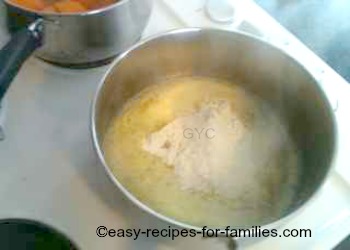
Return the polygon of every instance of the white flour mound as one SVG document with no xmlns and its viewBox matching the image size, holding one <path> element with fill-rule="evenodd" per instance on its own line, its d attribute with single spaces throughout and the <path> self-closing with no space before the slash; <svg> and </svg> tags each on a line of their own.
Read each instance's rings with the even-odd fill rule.
<svg viewBox="0 0 350 250">
<path fill-rule="evenodd" d="M 239 116 L 233 111 L 228 101 L 222 100 L 208 102 L 197 112 L 177 118 L 159 130 L 149 135 L 144 141 L 143 149 L 155 156 L 159 157 L 168 165 L 174 168 L 174 172 L 178 178 L 182 189 L 207 192 L 211 191 L 228 198 L 240 198 L 244 194 L 252 202 L 261 200 L 262 193 L 261 184 L 266 182 L 265 175 L 277 182 L 280 174 L 277 158 L 279 152 L 286 140 L 284 128 L 275 116 L 261 111 L 257 108 L 254 112 L 254 121 L 248 126 L 241 121 Z"/>
</svg>

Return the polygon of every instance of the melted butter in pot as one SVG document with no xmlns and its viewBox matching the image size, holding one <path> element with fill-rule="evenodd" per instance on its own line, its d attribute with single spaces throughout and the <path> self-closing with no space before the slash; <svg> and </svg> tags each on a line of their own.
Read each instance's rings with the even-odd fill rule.
<svg viewBox="0 0 350 250">
<path fill-rule="evenodd" d="M 141 201 L 156 211 L 181 222 L 197 226 L 224 227 L 228 225 L 240 227 L 265 224 L 280 218 L 293 201 L 295 187 L 298 181 L 299 154 L 288 135 L 287 128 L 277 114 L 266 103 L 239 87 L 226 82 L 203 78 L 181 78 L 169 80 L 165 83 L 150 87 L 126 103 L 121 112 L 112 119 L 103 144 L 105 157 L 112 171 L 121 183 Z M 211 137 L 198 131 L 208 131 L 210 128 L 212 133 Z M 192 134 L 185 133 L 192 130 Z"/>
</svg>

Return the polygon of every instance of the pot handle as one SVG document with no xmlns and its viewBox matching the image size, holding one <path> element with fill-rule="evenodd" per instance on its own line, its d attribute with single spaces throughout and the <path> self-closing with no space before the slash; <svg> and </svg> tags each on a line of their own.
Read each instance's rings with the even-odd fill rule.
<svg viewBox="0 0 350 250">
<path fill-rule="evenodd" d="M 10 40 L 0 51 L 0 102 L 10 85 L 13 79 L 17 74 L 25 60 L 34 52 L 36 48 L 40 47 L 42 43 L 42 19 L 38 19 L 25 28 L 14 34 Z"/>
</svg>

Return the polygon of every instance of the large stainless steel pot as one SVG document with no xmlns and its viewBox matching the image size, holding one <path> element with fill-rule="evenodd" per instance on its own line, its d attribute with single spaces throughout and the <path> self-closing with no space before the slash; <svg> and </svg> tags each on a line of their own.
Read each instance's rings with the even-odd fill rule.
<svg viewBox="0 0 350 250">
<path fill-rule="evenodd" d="M 286 219 L 293 215 L 312 198 L 325 180 L 331 168 L 336 142 L 335 122 L 331 108 L 324 94 L 315 79 L 296 61 L 280 50 L 256 38 L 240 33 L 216 30 L 196 29 L 187 29 L 168 33 L 138 44 L 116 59 L 100 84 L 93 103 L 92 116 L 92 136 L 97 153 L 105 169 L 112 180 L 124 193 L 128 197 L 143 209 L 160 218 L 179 226 L 200 230 L 200 228 L 180 222 L 160 214 L 141 202 L 118 181 L 118 176 L 113 175 L 105 159 L 102 144 L 106 129 L 112 117 L 114 117 L 125 102 L 143 89 L 158 82 L 162 79 L 174 76 L 201 76 L 228 80 L 238 84 L 257 95 L 274 107 L 288 125 L 288 129 L 293 140 L 301 152 L 302 161 L 300 181 L 297 186 L 296 195 L 293 199 L 293 203 L 281 217 L 272 219 L 265 225 L 258 225 L 264 228 L 277 228 Z"/>
<path fill-rule="evenodd" d="M 0 52 L 0 100 L 17 70 L 26 58 L 35 50 L 35 54 L 39 57 L 48 61 L 66 66 L 79 66 L 94 65 L 106 61 L 134 44 L 141 36 L 150 16 L 152 7 L 152 0 L 119 0 L 114 4 L 101 9 L 81 13 L 67 14 L 45 13 L 37 13 L 13 4 L 5 0 L 5 4 L 7 7 L 7 23 L 9 30 L 14 34 L 11 40 Z"/>
</svg>

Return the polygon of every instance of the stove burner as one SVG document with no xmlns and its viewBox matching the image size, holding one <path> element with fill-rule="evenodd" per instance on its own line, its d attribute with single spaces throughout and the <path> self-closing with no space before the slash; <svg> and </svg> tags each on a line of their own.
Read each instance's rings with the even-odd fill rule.
<svg viewBox="0 0 350 250">
<path fill-rule="evenodd" d="M 42 249 L 59 250 L 76 250 L 77 248 L 66 236 L 52 228 L 48 226 L 38 222 L 25 219 L 5 219 L 0 221 L 0 248 L 4 250 L 9 250 L 13 249 L 20 250 L 38 250 Z"/>
</svg>

